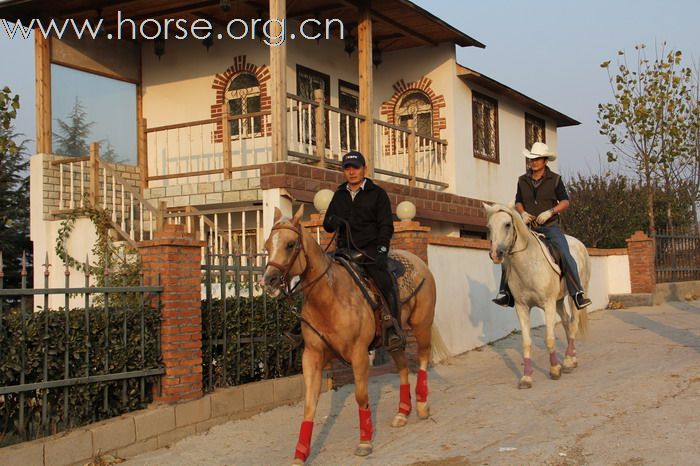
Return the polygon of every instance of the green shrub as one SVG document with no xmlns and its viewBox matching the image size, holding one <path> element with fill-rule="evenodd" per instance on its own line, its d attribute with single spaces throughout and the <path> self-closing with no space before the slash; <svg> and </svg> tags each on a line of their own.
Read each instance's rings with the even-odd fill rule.
<svg viewBox="0 0 700 466">
<path fill-rule="evenodd" d="M 1 316 L 0 343 L 0 387 L 20 385 L 22 368 L 21 354 L 24 340 L 25 363 L 24 368 L 24 384 L 44 382 L 44 359 L 46 354 L 46 367 L 49 381 L 64 379 L 66 350 L 68 351 L 68 378 L 109 374 L 161 367 L 158 343 L 160 320 L 159 311 L 147 307 L 143 310 L 131 308 L 110 308 L 108 314 L 103 307 L 86 309 L 38 311 L 25 314 L 24 338 L 21 312 L 17 308 L 7 311 Z M 144 407 L 152 401 L 152 391 L 160 376 L 152 376 L 144 379 L 144 394 L 142 398 L 140 379 L 79 384 L 64 388 L 39 389 L 24 393 L 24 427 L 20 426 L 20 394 L 16 393 L 0 396 L 0 446 L 39 437 L 112 417 Z M 42 423 L 42 409 L 47 411 L 47 422 Z M 63 410 L 67 399 L 68 415 Z M 144 347 L 143 357 L 141 353 L 142 342 Z M 124 326 L 127 330 L 124 340 Z"/>
</svg>

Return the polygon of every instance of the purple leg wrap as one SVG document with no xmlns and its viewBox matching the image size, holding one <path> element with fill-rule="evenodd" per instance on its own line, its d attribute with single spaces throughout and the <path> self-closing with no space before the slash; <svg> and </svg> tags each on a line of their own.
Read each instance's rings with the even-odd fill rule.
<svg viewBox="0 0 700 466">
<path fill-rule="evenodd" d="M 566 355 L 571 357 L 575 357 L 576 355 L 575 343 L 573 339 L 569 339 L 568 342 L 567 350 L 566 351 Z"/>
<path fill-rule="evenodd" d="M 530 358 L 524 358 L 524 375 L 529 376 L 531 376 L 533 372 L 532 362 Z"/>
<path fill-rule="evenodd" d="M 554 351 L 550 353 L 549 357 L 550 361 L 550 365 L 553 366 L 559 365 L 559 361 L 557 356 L 556 351 Z"/>
</svg>

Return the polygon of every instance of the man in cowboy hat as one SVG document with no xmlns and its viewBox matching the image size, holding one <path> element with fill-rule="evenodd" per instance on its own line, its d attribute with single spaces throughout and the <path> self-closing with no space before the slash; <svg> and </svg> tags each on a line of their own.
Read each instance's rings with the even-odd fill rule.
<svg viewBox="0 0 700 466">
<path fill-rule="evenodd" d="M 548 146 L 541 142 L 535 142 L 530 150 L 523 149 L 523 154 L 528 160 L 528 171 L 518 179 L 515 202 L 515 208 L 520 213 L 525 224 L 530 224 L 535 231 L 543 234 L 562 253 L 564 265 L 564 273 L 568 290 L 579 310 L 591 305 L 591 300 L 586 297 L 580 281 L 577 265 L 570 252 L 568 244 L 559 224 L 559 215 L 568 208 L 570 204 L 567 192 L 560 175 L 551 171 L 546 162 L 556 160 L 556 155 L 550 152 Z M 498 296 L 492 302 L 507 307 L 512 307 L 515 303 L 509 289 L 503 272 Z"/>
</svg>

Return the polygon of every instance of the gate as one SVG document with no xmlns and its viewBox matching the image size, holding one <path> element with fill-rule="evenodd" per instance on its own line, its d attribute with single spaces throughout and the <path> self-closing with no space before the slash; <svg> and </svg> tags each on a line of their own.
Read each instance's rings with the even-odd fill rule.
<svg viewBox="0 0 700 466">
<path fill-rule="evenodd" d="M 657 234 L 654 236 L 656 245 L 655 258 L 656 282 L 658 283 L 700 280 L 700 235 L 694 234 Z"/>
<path fill-rule="evenodd" d="M 290 330 L 297 324 L 297 317 L 291 308 L 301 309 L 301 297 L 290 303 L 282 299 L 270 299 L 258 284 L 265 270 L 266 254 L 215 254 L 208 250 L 202 267 L 203 275 L 202 328 L 203 382 L 205 391 L 209 392 L 218 387 L 234 386 L 255 381 L 293 375 L 301 372 L 301 351 L 291 348 L 291 343 L 283 333 Z"/>
</svg>

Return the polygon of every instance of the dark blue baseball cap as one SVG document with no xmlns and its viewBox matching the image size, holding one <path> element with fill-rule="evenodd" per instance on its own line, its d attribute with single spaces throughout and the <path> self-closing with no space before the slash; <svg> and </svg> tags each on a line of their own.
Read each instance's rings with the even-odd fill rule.
<svg viewBox="0 0 700 466">
<path fill-rule="evenodd" d="M 350 151 L 343 156 L 342 161 L 342 168 L 346 168 L 348 166 L 352 166 L 356 168 L 362 167 L 366 165 L 364 156 L 358 151 Z"/>
</svg>

